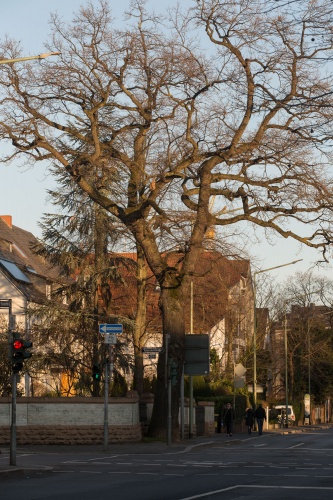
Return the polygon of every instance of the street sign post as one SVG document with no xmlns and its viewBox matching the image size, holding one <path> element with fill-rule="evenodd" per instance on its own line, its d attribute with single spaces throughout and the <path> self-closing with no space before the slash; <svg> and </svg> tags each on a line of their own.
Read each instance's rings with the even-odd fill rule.
<svg viewBox="0 0 333 500">
<path fill-rule="evenodd" d="M 143 347 L 142 350 L 143 353 L 158 353 L 163 352 L 163 347 Z"/>
<path fill-rule="evenodd" d="M 116 334 L 112 333 L 110 334 L 105 334 L 104 341 L 105 345 L 106 344 L 116 345 L 117 343 L 117 338 Z"/>
<path fill-rule="evenodd" d="M 123 325 L 121 324 L 99 324 L 99 333 L 104 334 L 119 334 L 123 332 Z"/>
<path fill-rule="evenodd" d="M 210 366 L 209 339 L 209 335 L 205 334 L 185 334 L 185 354 L 184 375 L 208 375 Z"/>
</svg>

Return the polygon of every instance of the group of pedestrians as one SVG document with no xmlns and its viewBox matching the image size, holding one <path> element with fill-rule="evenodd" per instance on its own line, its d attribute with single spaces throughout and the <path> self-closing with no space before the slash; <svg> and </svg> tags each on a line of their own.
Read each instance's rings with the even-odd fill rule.
<svg viewBox="0 0 333 500">
<path fill-rule="evenodd" d="M 258 407 L 254 412 L 252 408 L 252 407 L 247 408 L 244 417 L 248 430 L 248 434 L 251 434 L 253 427 L 254 422 L 254 418 L 256 418 L 258 426 L 258 431 L 259 435 L 262 435 L 263 429 L 263 424 L 265 419 L 266 421 L 266 413 L 264 409 L 260 403 Z"/>
<path fill-rule="evenodd" d="M 248 434 L 251 434 L 253 427 L 254 423 L 254 419 L 256 419 L 258 426 L 258 431 L 259 435 L 262 435 L 263 429 L 263 424 L 266 419 L 266 414 L 265 410 L 262 406 L 262 404 L 259 404 L 257 410 L 253 411 L 252 407 L 247 408 L 244 417 L 246 425 L 248 430 Z M 234 409 L 231 404 L 232 403 L 227 403 L 222 414 L 222 423 L 226 430 L 226 433 L 230 436 L 232 436 L 233 430 L 233 425 L 235 418 L 235 413 Z"/>
</svg>

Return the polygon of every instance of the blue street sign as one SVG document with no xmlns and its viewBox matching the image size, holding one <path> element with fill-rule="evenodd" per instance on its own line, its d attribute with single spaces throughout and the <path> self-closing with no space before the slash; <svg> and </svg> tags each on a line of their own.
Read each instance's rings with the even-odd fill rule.
<svg viewBox="0 0 333 500">
<path fill-rule="evenodd" d="M 123 332 L 123 325 L 121 324 L 99 324 L 99 333 L 104 334 L 118 334 Z"/>
</svg>

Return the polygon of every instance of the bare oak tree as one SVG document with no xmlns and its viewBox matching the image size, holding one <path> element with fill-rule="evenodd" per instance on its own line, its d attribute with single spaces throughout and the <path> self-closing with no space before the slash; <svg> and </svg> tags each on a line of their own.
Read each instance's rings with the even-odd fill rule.
<svg viewBox="0 0 333 500">
<path fill-rule="evenodd" d="M 94 201 L 118 219 L 135 238 L 160 286 L 164 336 L 170 334 L 170 354 L 181 364 L 183 360 L 184 332 L 183 298 L 206 244 L 206 231 L 210 226 L 223 227 L 244 222 L 284 236 L 325 251 L 332 239 L 332 175 L 331 171 L 332 77 L 329 64 L 333 46 L 332 3 L 325 0 L 277 2 L 258 0 L 197 0 L 188 12 L 175 11 L 169 20 L 147 12 L 144 2 L 134 1 L 126 22 L 121 26 L 113 21 L 105 0 L 96 8 L 90 3 L 81 9 L 71 24 L 65 25 L 56 15 L 52 16 L 53 34 L 49 47 L 62 53 L 59 58 L 35 65 L 21 64 L 2 65 L 0 69 L 0 136 L 11 143 L 12 150 L 4 149 L 3 161 L 23 157 L 25 162 L 43 162 L 44 167 L 55 164 Z M 165 358 L 161 354 L 158 369 L 158 382 L 150 433 L 165 435 L 166 421 Z M 100 178 L 116 170 L 120 178 L 111 197 L 96 187 Z M 20 46 L 6 39 L 2 44 L 2 59 L 20 55 Z M 173 389 L 173 430 L 177 436 L 179 385 Z M 185 234 L 186 243 L 177 263 L 170 264 L 167 251 L 184 242 Z M 193 212 L 186 224 L 177 222 L 177 213 Z M 213 196 L 219 211 L 210 214 L 210 203 Z"/>
</svg>

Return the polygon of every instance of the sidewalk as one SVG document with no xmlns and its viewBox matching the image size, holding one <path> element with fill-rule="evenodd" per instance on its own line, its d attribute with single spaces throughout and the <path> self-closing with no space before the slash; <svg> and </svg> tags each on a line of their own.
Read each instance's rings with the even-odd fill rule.
<svg viewBox="0 0 333 500">
<path fill-rule="evenodd" d="M 17 466 L 9 466 L 10 458 L 10 451 L 9 446 L 0 446 L 0 480 L 7 477 L 23 476 L 25 477 L 37 474 L 49 473 L 53 470 L 52 466 L 31 465 L 27 463 L 27 459 L 21 455 L 48 454 L 59 454 L 64 455 L 72 453 L 108 454 L 130 455 L 137 454 L 166 454 L 185 453 L 196 447 L 202 446 L 225 445 L 235 444 L 249 438 L 247 432 L 234 434 L 231 438 L 224 432 L 207 437 L 198 437 L 172 443 L 168 445 L 164 442 L 157 441 L 116 444 L 110 444 L 107 451 L 103 451 L 103 445 L 84 445 L 80 446 L 60 445 L 45 445 L 17 446 L 16 459 Z M 264 429 L 264 434 L 279 434 L 283 435 L 309 432 L 314 430 L 332 428 L 333 424 L 320 424 L 308 426 L 293 426 L 288 428 L 270 429 Z M 257 432 L 253 432 L 251 437 L 256 437 Z"/>
</svg>

